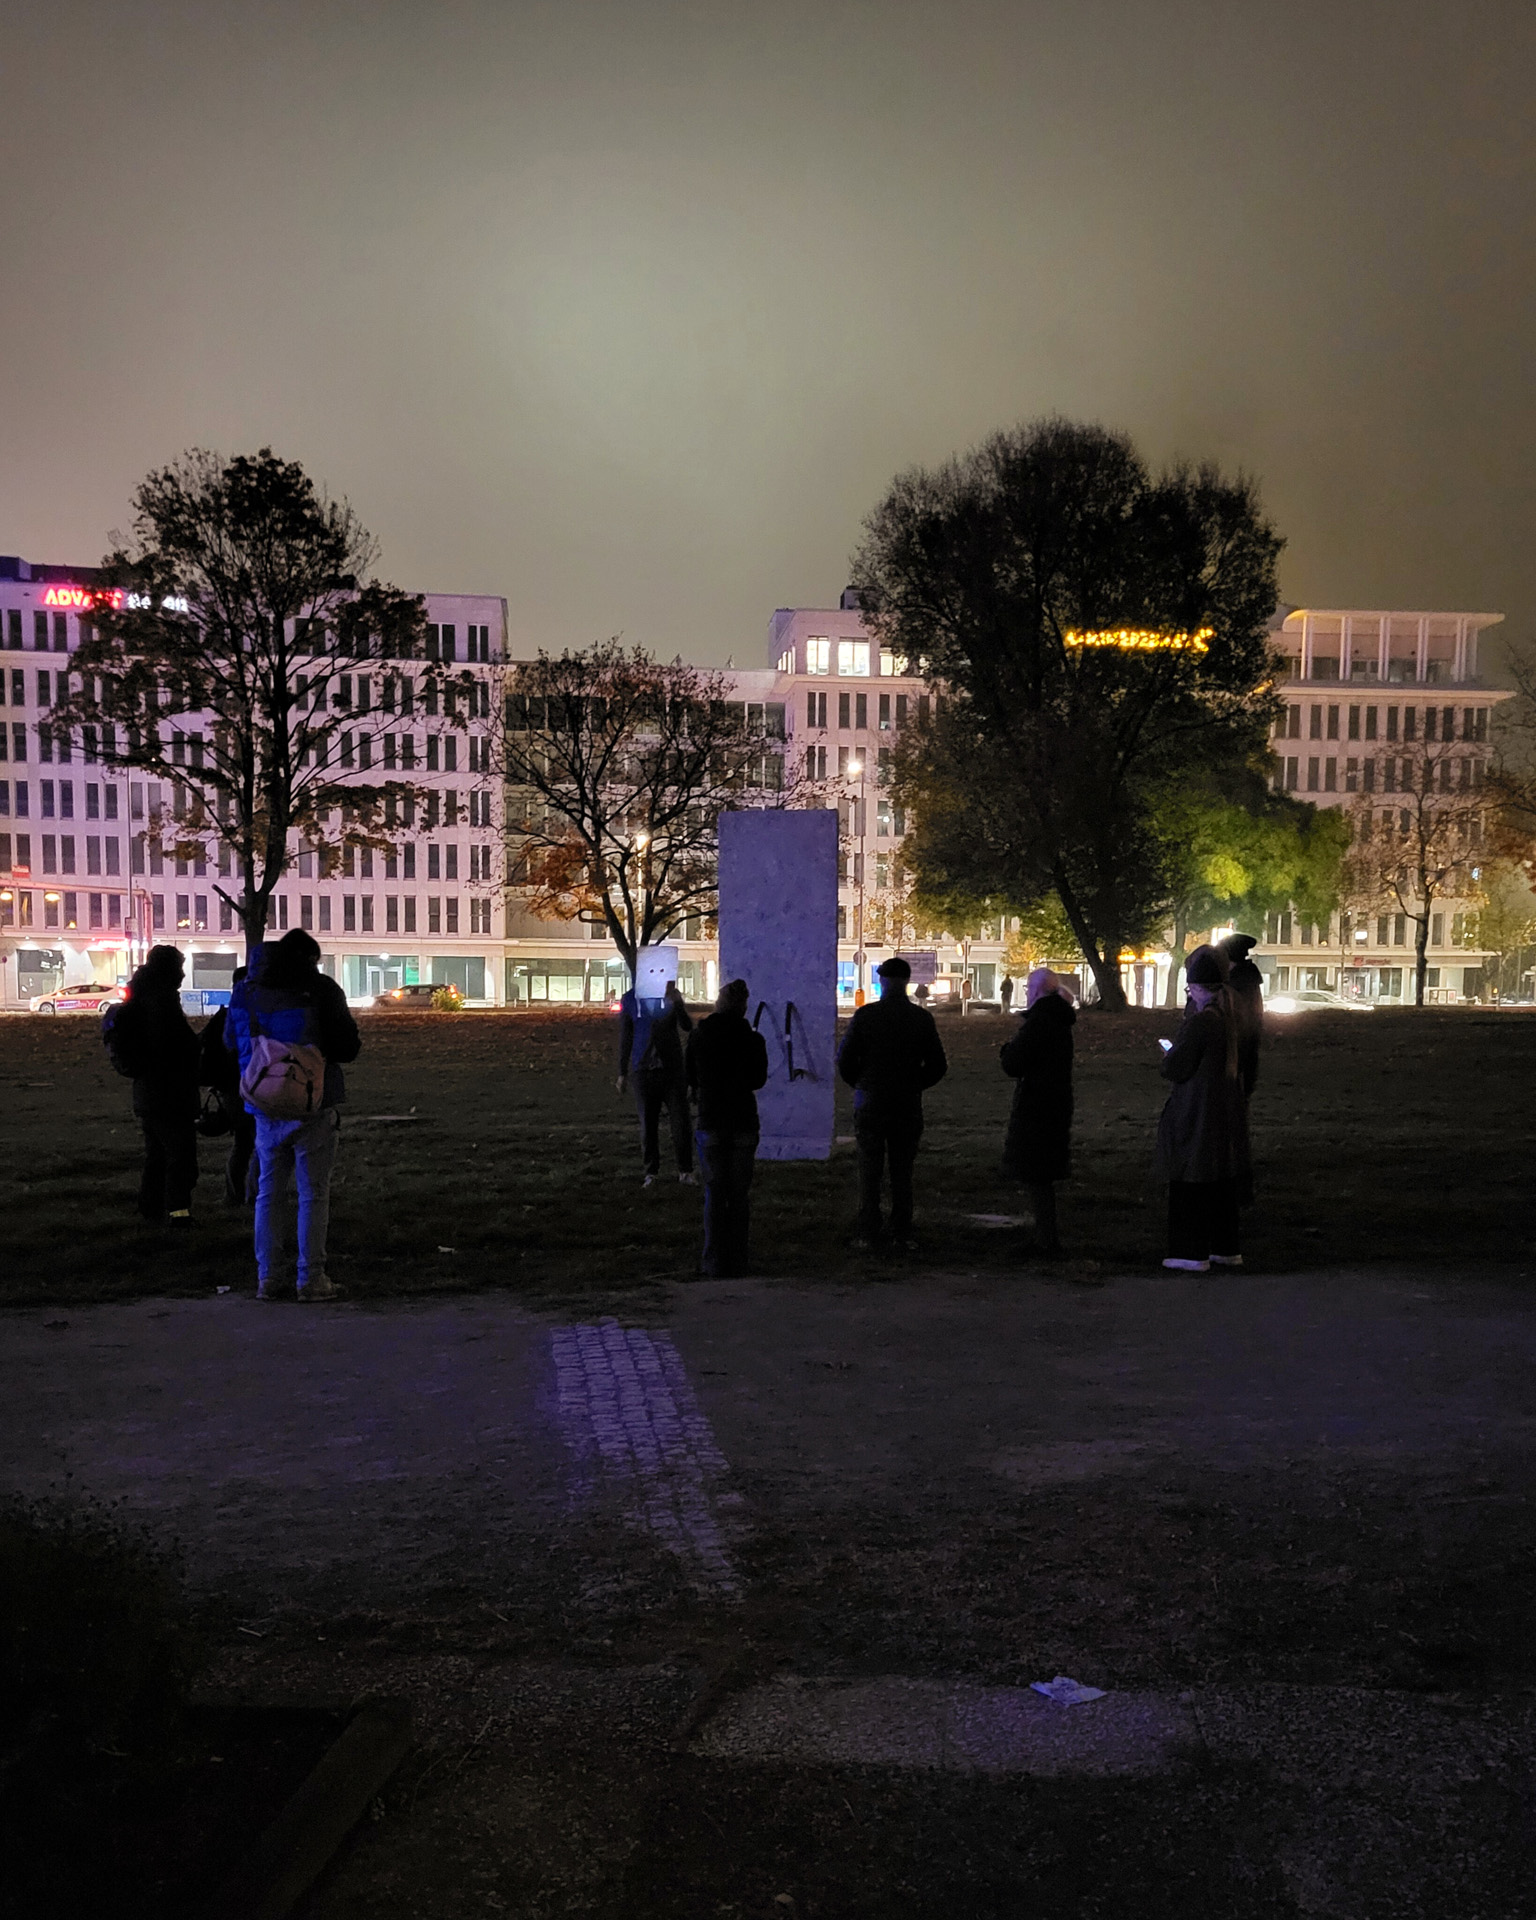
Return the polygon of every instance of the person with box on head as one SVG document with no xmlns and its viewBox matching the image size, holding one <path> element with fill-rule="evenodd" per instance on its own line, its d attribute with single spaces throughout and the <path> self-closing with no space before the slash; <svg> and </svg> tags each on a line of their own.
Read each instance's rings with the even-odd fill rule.
<svg viewBox="0 0 1536 1920">
<path fill-rule="evenodd" d="M 618 1092 L 633 1091 L 641 1133 L 644 1187 L 650 1187 L 660 1175 L 659 1116 L 666 1108 L 680 1183 L 694 1185 L 691 1120 L 682 1039 L 694 1025 L 674 980 L 669 980 L 659 1000 L 628 989 L 620 1000 Z"/>
<path fill-rule="evenodd" d="M 689 1036 L 686 1051 L 687 1081 L 697 1097 L 697 1148 L 704 1186 L 704 1243 L 701 1270 L 707 1277 L 739 1277 L 748 1271 L 750 1189 L 759 1137 L 759 1122 L 755 1094 L 767 1080 L 768 1058 L 765 1040 L 747 1021 L 749 990 L 745 980 L 728 981 L 718 996 L 717 1007 Z"/>
<path fill-rule="evenodd" d="M 343 1293 L 326 1275 L 329 1193 L 345 1092 L 342 1065 L 357 1059 L 362 1041 L 340 985 L 319 971 L 320 946 L 308 932 L 293 928 L 274 945 L 258 948 L 249 976 L 232 992 L 225 1042 L 240 1060 L 240 1093 L 256 1122 L 260 1174 L 254 1221 L 259 1300 L 278 1298 L 287 1182 L 292 1169 L 298 1189 L 297 1299 L 309 1303 L 333 1300 Z"/>
<path fill-rule="evenodd" d="M 1239 1207 L 1252 1199 L 1246 1098 L 1241 1075 L 1240 1028 L 1226 980 L 1227 958 L 1207 944 L 1191 953 L 1186 964 L 1188 1000 L 1183 1027 L 1164 1055 L 1162 1075 L 1174 1083 L 1159 1122 L 1154 1176 L 1169 1183 L 1168 1251 L 1164 1268 L 1204 1273 L 1211 1266 L 1241 1268 Z"/>
<path fill-rule="evenodd" d="M 860 1202 L 854 1245 L 872 1246 L 882 1237 L 881 1191 L 885 1162 L 889 1160 L 891 1195 L 889 1231 L 893 1243 L 912 1250 L 913 1169 L 923 1126 L 922 1094 L 946 1075 L 947 1062 L 932 1013 L 908 999 L 910 965 L 894 955 L 876 969 L 881 985 L 880 1000 L 855 1012 L 837 1058 L 838 1073 L 854 1090 Z"/>
</svg>

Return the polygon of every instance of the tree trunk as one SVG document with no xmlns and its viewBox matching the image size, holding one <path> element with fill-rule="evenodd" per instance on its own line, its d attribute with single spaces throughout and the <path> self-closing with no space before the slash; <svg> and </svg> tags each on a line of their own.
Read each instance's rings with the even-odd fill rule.
<svg viewBox="0 0 1536 1920">
<path fill-rule="evenodd" d="M 1184 967 L 1186 938 L 1189 930 L 1182 912 L 1175 914 L 1170 957 L 1170 967 L 1164 1005 L 1169 1009 L 1176 1009 L 1179 1003 L 1179 979 Z"/>
<path fill-rule="evenodd" d="M 1426 898 L 1422 915 L 1415 923 L 1415 1006 L 1423 1007 L 1427 966 L 1427 947 L 1430 922 L 1430 900 Z"/>
<path fill-rule="evenodd" d="M 1106 944 L 1102 955 L 1097 938 L 1089 928 L 1069 884 L 1059 870 L 1053 876 L 1053 882 L 1065 913 L 1092 972 L 1099 992 L 1099 1003 L 1106 1011 L 1125 1011 L 1128 1004 L 1120 974 L 1119 960 L 1120 946 L 1118 939 Z"/>
</svg>

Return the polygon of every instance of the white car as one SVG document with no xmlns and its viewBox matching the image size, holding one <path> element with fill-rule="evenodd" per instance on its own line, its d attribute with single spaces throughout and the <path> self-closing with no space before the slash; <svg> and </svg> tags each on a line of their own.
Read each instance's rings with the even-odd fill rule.
<svg viewBox="0 0 1536 1920">
<path fill-rule="evenodd" d="M 1345 997 L 1331 990 L 1311 988 L 1300 989 L 1293 993 L 1273 996 L 1265 1001 L 1265 1010 L 1278 1014 L 1290 1014 L 1310 1011 L 1337 1010 L 1356 1012 L 1370 1012 L 1376 1010 L 1371 1003 L 1362 999 Z"/>
<path fill-rule="evenodd" d="M 119 987 L 83 985 L 69 988 L 61 988 L 32 999 L 29 1004 L 32 1012 L 53 1015 L 64 1013 L 99 1013 L 109 1006 L 117 1003 L 125 997 Z"/>
</svg>

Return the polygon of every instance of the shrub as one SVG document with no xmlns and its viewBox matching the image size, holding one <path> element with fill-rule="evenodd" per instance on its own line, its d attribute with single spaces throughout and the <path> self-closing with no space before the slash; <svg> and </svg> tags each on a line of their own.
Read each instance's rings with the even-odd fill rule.
<svg viewBox="0 0 1536 1920">
<path fill-rule="evenodd" d="M 445 1012 L 457 1012 L 463 1009 L 463 1000 L 457 988 L 451 984 L 439 987 L 431 996 L 430 1004 L 433 1010 Z"/>
</svg>

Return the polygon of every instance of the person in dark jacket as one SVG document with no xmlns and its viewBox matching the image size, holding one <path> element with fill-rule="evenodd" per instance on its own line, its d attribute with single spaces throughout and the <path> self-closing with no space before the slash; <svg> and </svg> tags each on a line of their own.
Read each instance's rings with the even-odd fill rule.
<svg viewBox="0 0 1536 1920">
<path fill-rule="evenodd" d="M 1264 1030 L 1263 975 L 1248 956 L 1257 943 L 1253 936 L 1234 932 L 1217 944 L 1228 962 L 1227 990 L 1231 998 L 1238 1027 L 1240 1069 L 1245 1095 L 1251 1099 L 1256 1083 Z"/>
<path fill-rule="evenodd" d="M 697 1099 L 697 1149 L 704 1185 L 704 1245 L 700 1271 L 710 1277 L 739 1277 L 748 1271 L 750 1189 L 760 1131 L 755 1093 L 768 1079 L 767 1043 L 747 1022 L 748 984 L 740 979 L 728 982 L 719 993 L 716 1010 L 689 1035 L 686 1050 L 686 1078 Z"/>
<path fill-rule="evenodd" d="M 224 1179 L 225 1203 L 231 1206 L 253 1205 L 257 1192 L 256 1122 L 239 1095 L 240 1066 L 224 1040 L 229 1008 L 219 1007 L 200 1034 L 200 1084 L 214 1089 L 231 1124 L 232 1142 Z M 237 988 L 249 976 L 247 967 L 236 967 L 232 977 L 232 988 Z"/>
<path fill-rule="evenodd" d="M 1027 1186 L 1033 1209 L 1036 1248 L 1046 1255 L 1060 1254 L 1054 1183 L 1070 1174 L 1070 1138 L 1073 1108 L 1073 1028 L 1077 1015 L 1056 974 L 1047 968 L 1036 968 L 1026 981 L 1026 1009 L 1015 1035 L 999 1051 L 1002 1071 L 1016 1080 L 1004 1151 L 1004 1167 Z"/>
<path fill-rule="evenodd" d="M 632 1089 L 641 1131 L 644 1186 L 650 1187 L 660 1174 L 659 1119 L 663 1107 L 668 1115 L 678 1177 L 683 1184 L 694 1184 L 691 1123 L 682 1039 L 694 1025 L 674 981 L 670 981 L 661 1000 L 638 997 L 632 987 L 620 1000 L 619 1069 L 617 1084 L 620 1094 Z"/>
<path fill-rule="evenodd" d="M 320 948 L 309 933 L 294 928 L 273 946 L 260 948 L 251 975 L 233 993 L 226 1025 L 226 1044 L 237 1054 L 242 1077 L 249 1066 L 257 1036 L 318 1048 L 325 1062 L 320 1110 L 310 1119 L 274 1119 L 247 1102 L 255 1121 L 260 1171 L 255 1223 L 258 1299 L 276 1299 L 288 1176 L 292 1168 L 298 1188 L 297 1298 L 303 1302 L 328 1301 L 342 1294 L 325 1273 L 330 1189 L 345 1088 L 342 1066 L 356 1059 L 362 1042 L 340 986 L 318 970 Z"/>
<path fill-rule="evenodd" d="M 191 1223 L 191 1194 L 198 1178 L 196 1122 L 198 1111 L 199 1043 L 179 1001 L 185 961 L 176 947 L 158 944 L 132 976 L 120 1018 L 127 1023 L 135 1068 L 132 1099 L 145 1141 L 145 1160 L 137 1209 L 147 1221 L 182 1229 Z"/>
<path fill-rule="evenodd" d="M 855 1091 L 855 1139 L 858 1153 L 860 1205 L 854 1245 L 873 1246 L 881 1236 L 881 1193 L 884 1164 L 889 1158 L 891 1191 L 890 1238 L 910 1250 L 913 1209 L 912 1173 L 923 1127 L 922 1094 L 945 1076 L 947 1062 L 933 1015 L 907 998 L 910 965 L 895 955 L 876 969 L 882 987 L 880 1000 L 855 1012 L 837 1058 L 838 1073 Z"/>
<path fill-rule="evenodd" d="M 1239 1023 L 1226 985 L 1226 958 L 1208 945 L 1191 953 L 1186 964 L 1188 999 L 1184 1023 L 1160 1070 L 1174 1084 L 1160 1119 L 1154 1172 L 1169 1185 L 1168 1253 L 1163 1267 L 1198 1272 L 1212 1266 L 1241 1267 L 1239 1207 L 1252 1197 L 1246 1097 L 1242 1084 Z"/>
</svg>

